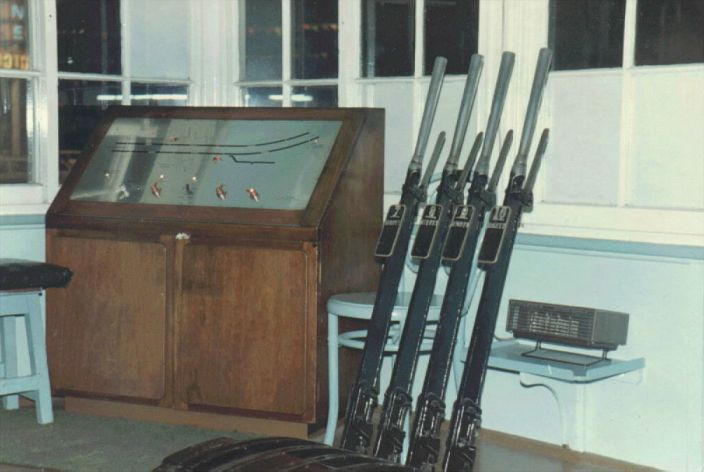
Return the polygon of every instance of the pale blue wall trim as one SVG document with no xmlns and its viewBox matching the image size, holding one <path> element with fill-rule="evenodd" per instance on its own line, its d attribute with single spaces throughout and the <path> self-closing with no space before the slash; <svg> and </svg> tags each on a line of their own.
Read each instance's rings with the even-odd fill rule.
<svg viewBox="0 0 704 472">
<path fill-rule="evenodd" d="M 571 237 L 524 234 L 518 233 L 516 242 L 517 246 L 533 246 L 558 249 L 565 249 L 637 255 L 704 260 L 704 247 L 648 243 L 610 240 L 578 238 Z"/>
<path fill-rule="evenodd" d="M 0 226 L 30 225 L 43 225 L 45 221 L 44 215 L 0 215 Z"/>
<path fill-rule="evenodd" d="M 44 215 L 2 215 L 0 218 L 0 257 L 5 258 L 14 258 L 41 261 L 45 260 L 45 226 Z"/>
</svg>

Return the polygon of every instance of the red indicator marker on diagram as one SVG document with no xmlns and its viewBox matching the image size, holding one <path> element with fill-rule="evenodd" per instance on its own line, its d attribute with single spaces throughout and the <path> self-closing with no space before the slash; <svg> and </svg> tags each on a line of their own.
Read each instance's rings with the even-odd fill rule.
<svg viewBox="0 0 704 472">
<path fill-rule="evenodd" d="M 224 184 L 220 184 L 216 187 L 215 192 L 217 196 L 220 200 L 225 200 L 227 196 L 227 192 L 225 188 Z"/>
<path fill-rule="evenodd" d="M 156 198 L 160 198 L 162 189 L 161 188 L 158 184 L 158 182 L 154 182 L 151 187 L 151 191 L 152 195 L 156 197 Z"/>
<path fill-rule="evenodd" d="M 254 188 L 247 188 L 246 191 L 251 199 L 258 203 L 259 200 L 259 195 L 256 189 Z"/>
</svg>

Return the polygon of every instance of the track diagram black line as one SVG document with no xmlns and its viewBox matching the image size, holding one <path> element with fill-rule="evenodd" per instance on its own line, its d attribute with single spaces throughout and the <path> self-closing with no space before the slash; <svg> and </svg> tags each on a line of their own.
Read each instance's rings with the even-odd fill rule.
<svg viewBox="0 0 704 472">
<path fill-rule="evenodd" d="M 292 144 L 284 147 L 272 149 L 268 150 L 269 153 L 277 152 L 295 147 L 311 142 L 315 141 L 319 139 L 319 135 L 314 137 L 307 140 Z"/>
<path fill-rule="evenodd" d="M 235 163 L 242 164 L 275 164 L 275 162 L 273 161 L 255 161 L 239 160 L 236 158 L 236 154 L 229 154 Z"/>
<path fill-rule="evenodd" d="M 163 150 L 165 151 L 157 150 L 137 150 L 117 149 L 113 149 L 112 152 L 115 153 L 126 153 L 149 154 L 165 154 L 188 155 L 194 155 L 198 156 L 203 155 L 212 156 L 216 153 L 211 152 L 191 151 L 171 151 Z M 265 152 L 259 151 L 254 151 L 252 152 L 246 152 L 226 153 L 230 156 L 249 155 L 260 155 Z"/>
<path fill-rule="evenodd" d="M 149 144 L 134 142 L 125 142 L 121 141 L 115 143 L 117 145 L 152 146 L 163 146 L 186 147 L 219 147 L 223 148 L 232 147 L 256 147 L 276 144 L 297 139 L 310 134 L 310 132 L 306 132 L 286 138 L 266 142 L 249 144 L 227 144 L 205 143 L 201 144 L 183 143 L 171 143 L 160 141 L 156 141 Z"/>
</svg>

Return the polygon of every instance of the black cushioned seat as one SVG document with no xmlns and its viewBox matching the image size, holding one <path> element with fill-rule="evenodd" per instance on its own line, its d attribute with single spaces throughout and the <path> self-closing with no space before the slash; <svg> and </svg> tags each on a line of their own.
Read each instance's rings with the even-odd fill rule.
<svg viewBox="0 0 704 472">
<path fill-rule="evenodd" d="M 0 290 L 30 289 L 33 288 L 48 288 L 63 287 L 67 285 L 73 274 L 70 269 L 54 264 L 25 260 L 15 259 L 4 259 L 0 258 Z"/>
</svg>

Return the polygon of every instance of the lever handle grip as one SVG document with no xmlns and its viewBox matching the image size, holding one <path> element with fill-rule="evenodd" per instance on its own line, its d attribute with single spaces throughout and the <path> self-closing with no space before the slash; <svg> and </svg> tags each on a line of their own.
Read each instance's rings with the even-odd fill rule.
<svg viewBox="0 0 704 472">
<path fill-rule="evenodd" d="M 422 161 L 425 153 L 441 90 L 444 76 L 445 69 L 447 64 L 447 59 L 439 56 L 435 60 L 430 83 L 415 149 L 408 171 L 419 170 L 422 168 Z"/>
<path fill-rule="evenodd" d="M 502 54 L 500 67 L 495 87 L 482 150 L 477 167 L 476 172 L 482 175 L 489 175 L 489 170 L 491 156 L 500 121 L 503 111 L 515 61 L 515 53 L 507 51 Z"/>
</svg>

